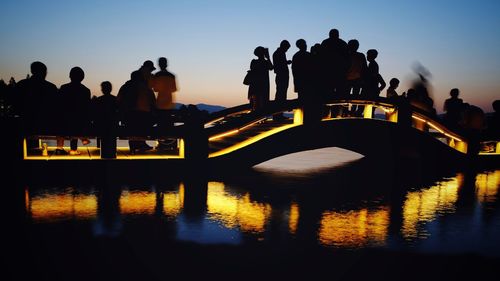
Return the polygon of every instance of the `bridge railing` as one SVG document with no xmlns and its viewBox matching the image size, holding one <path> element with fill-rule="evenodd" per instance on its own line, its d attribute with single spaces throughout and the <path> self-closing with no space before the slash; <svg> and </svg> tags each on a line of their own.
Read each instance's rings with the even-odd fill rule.
<svg viewBox="0 0 500 281">
<path fill-rule="evenodd" d="M 185 140 L 188 133 L 183 126 L 179 126 L 165 130 L 156 127 L 148 128 L 141 130 L 133 130 L 122 126 L 118 126 L 103 132 L 93 129 L 83 130 L 79 132 L 69 131 L 52 131 L 34 130 L 26 131 L 21 134 L 22 138 L 22 154 L 24 160 L 75 159 L 150 159 L 181 159 L 185 157 Z M 57 153 L 57 149 L 56 142 L 61 139 L 65 141 L 75 139 L 80 140 L 87 139 L 91 141 L 89 145 L 79 145 L 80 148 L 84 148 L 84 152 L 78 155 L 61 155 Z M 128 141 L 168 142 L 168 146 L 160 151 L 151 150 L 147 151 L 131 151 L 128 144 Z M 63 147 L 67 151 L 70 147 Z"/>
<path fill-rule="evenodd" d="M 323 120 L 342 118 L 360 118 L 371 119 L 375 118 L 404 125 L 411 126 L 416 129 L 429 134 L 443 143 L 456 150 L 462 153 L 467 153 L 468 143 L 467 138 L 459 133 L 455 132 L 442 123 L 440 119 L 428 112 L 403 100 L 392 100 L 381 97 L 373 99 L 353 100 L 335 100 L 328 103 L 329 106 L 341 106 L 346 107 L 361 106 L 363 109 L 362 113 L 354 116 L 347 116 L 339 115 L 337 116 L 331 115 Z M 380 109 L 383 114 L 379 115 L 374 114 L 376 109 Z"/>
</svg>

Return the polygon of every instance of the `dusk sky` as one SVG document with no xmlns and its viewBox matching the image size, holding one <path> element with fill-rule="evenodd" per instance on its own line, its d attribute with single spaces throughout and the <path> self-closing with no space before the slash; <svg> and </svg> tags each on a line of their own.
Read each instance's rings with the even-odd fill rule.
<svg viewBox="0 0 500 281">
<path fill-rule="evenodd" d="M 169 70 L 177 76 L 178 87 L 177 102 L 188 103 L 203 103 L 233 106 L 247 102 L 247 87 L 241 83 L 253 57 L 253 49 L 259 45 L 269 47 L 271 54 L 283 39 L 289 40 L 292 46 L 287 54 L 289 60 L 297 50 L 295 40 L 304 38 L 310 46 L 327 38 L 330 29 L 337 28 L 343 40 L 359 39 L 361 53 L 373 48 L 379 51 L 378 61 L 381 73 L 387 83 L 394 76 L 402 81 L 398 93 L 406 91 L 414 77 L 412 68 L 418 61 L 432 73 L 431 83 L 436 109 L 441 112 L 444 99 L 448 98 L 450 88 L 459 88 L 464 101 L 481 107 L 487 112 L 491 111 L 491 101 L 500 98 L 500 1 L 492 0 L 467 1 L 453 0 L 397 1 L 217 1 L 70 1 L 42 1 L 6 0 L 1 3 L 0 32 L 0 77 L 7 81 L 12 76 L 18 81 L 29 73 L 29 63 L 39 60 L 48 66 L 48 80 L 59 86 L 69 81 L 69 70 L 74 66 L 81 66 L 86 73 L 84 84 L 91 89 L 93 95 L 101 95 L 99 85 L 104 80 L 112 81 L 115 96 L 120 86 L 129 78 L 132 71 L 138 69 L 144 60 L 151 59 L 156 65 L 158 57 L 165 56 L 169 61 Z M 296 98 L 291 80 L 287 98 Z M 274 81 L 274 73 L 270 73 L 270 80 Z M 270 96 L 274 98 L 274 83 Z"/>
</svg>

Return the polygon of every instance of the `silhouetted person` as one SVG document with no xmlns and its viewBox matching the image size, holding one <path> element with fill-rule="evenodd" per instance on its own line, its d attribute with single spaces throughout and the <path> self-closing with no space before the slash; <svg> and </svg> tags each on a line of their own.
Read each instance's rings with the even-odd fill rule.
<svg viewBox="0 0 500 281">
<path fill-rule="evenodd" d="M 492 105 L 494 112 L 487 120 L 487 135 L 486 137 L 490 140 L 500 140 L 500 100 L 495 100 L 492 104 Z"/>
<path fill-rule="evenodd" d="M 81 83 L 85 76 L 84 71 L 79 67 L 73 67 L 70 71 L 69 75 L 71 82 L 63 85 L 60 87 L 59 92 L 64 124 L 65 132 L 71 136 L 81 136 L 88 133 L 90 122 L 89 114 L 90 110 L 91 93 L 89 89 Z M 70 145 L 70 155 L 76 155 L 80 154 L 77 150 L 78 138 L 71 138 Z M 56 154 L 66 154 L 62 147 L 64 142 L 64 138 L 59 138 L 57 147 Z M 90 142 L 87 138 L 82 138 L 82 143 L 87 144 Z"/>
<path fill-rule="evenodd" d="M 480 149 L 480 137 L 485 124 L 485 115 L 482 109 L 476 106 L 466 104 L 464 109 L 463 118 L 461 122 L 463 129 L 468 141 L 467 151 L 467 155 L 474 156 L 478 154 Z"/>
<path fill-rule="evenodd" d="M 429 82 L 427 77 L 430 75 L 426 69 L 422 66 L 418 66 L 417 70 L 418 77 L 413 83 L 412 87 L 415 91 L 415 97 L 413 100 L 412 104 L 417 107 L 427 112 L 431 115 L 436 116 L 436 111 L 434 108 L 434 102 L 430 95 L 429 90 Z"/>
<path fill-rule="evenodd" d="M 304 116 L 305 122 L 311 120 L 317 120 L 321 118 L 321 107 L 322 99 L 318 92 L 313 91 L 312 87 L 314 71 L 313 66 L 313 57 L 307 50 L 307 42 L 303 39 L 296 40 L 296 45 L 299 50 L 298 52 L 294 54 L 292 61 L 292 69 L 294 85 L 294 89 L 298 94 L 298 98 L 304 109 Z"/>
<path fill-rule="evenodd" d="M 366 98 L 373 98 L 378 97 L 380 93 L 386 86 L 386 84 L 379 72 L 379 66 L 375 59 L 376 59 L 378 55 L 378 51 L 374 49 L 367 50 L 367 59 L 369 63 L 368 66 L 366 78 L 365 82 L 365 86 L 363 88 L 363 96 Z"/>
<path fill-rule="evenodd" d="M 273 65 L 270 61 L 268 49 L 260 46 L 254 50 L 254 55 L 258 57 L 258 59 L 254 59 L 251 61 L 250 68 L 252 78 L 249 86 L 248 95 L 250 102 L 252 110 L 260 110 L 266 107 L 269 101 L 269 93 L 270 89 L 269 76 L 269 71 L 273 69 Z"/>
<path fill-rule="evenodd" d="M 464 104 L 462 99 L 458 98 L 459 94 L 459 89 L 455 88 L 450 91 L 451 97 L 445 100 L 443 108 L 445 112 L 444 119 L 445 124 L 453 129 L 453 128 L 457 128 L 463 112 L 464 108 Z"/>
<path fill-rule="evenodd" d="M 158 93 L 157 96 L 156 103 L 157 123 L 162 134 L 166 134 L 174 125 L 172 113 L 175 106 L 174 101 L 174 94 L 177 90 L 176 79 L 175 75 L 167 70 L 168 63 L 166 57 L 160 57 L 158 63 L 160 70 L 154 74 L 154 90 Z M 159 140 L 159 144 L 158 149 L 165 149 L 169 148 L 168 141 L 164 140 Z"/>
<path fill-rule="evenodd" d="M 396 78 L 392 78 L 389 83 L 389 86 L 386 92 L 386 96 L 388 99 L 395 100 L 399 97 L 398 93 L 396 91 L 397 87 L 398 88 L 400 81 Z"/>
<path fill-rule="evenodd" d="M 144 71 L 142 68 L 131 73 L 131 79 L 124 84 L 120 89 L 117 96 L 117 99 L 121 117 L 125 124 L 129 133 L 135 136 L 142 136 L 146 135 L 153 125 L 152 112 L 155 106 L 155 98 L 154 93 L 149 86 L 144 74 L 148 70 Z M 148 150 L 152 148 L 143 140 L 129 139 L 130 151 L 132 154 Z"/>
<path fill-rule="evenodd" d="M 367 70 L 367 62 L 366 58 L 364 54 L 357 51 L 359 47 L 359 42 L 355 39 L 348 41 L 347 47 L 350 59 L 350 66 L 347 72 L 347 77 L 346 75 L 347 83 L 347 95 L 350 94 L 353 99 L 359 98 Z M 351 109 L 351 112 L 356 112 L 358 106 L 354 105 Z"/>
<path fill-rule="evenodd" d="M 296 41 L 296 45 L 299 50 L 297 53 L 295 53 L 292 59 L 292 69 L 294 85 L 294 89 L 298 94 L 298 98 L 301 103 L 305 102 L 306 99 L 310 97 L 311 92 L 312 66 L 313 63 L 311 54 L 307 50 L 307 44 L 304 39 L 300 39 Z"/>
<path fill-rule="evenodd" d="M 55 103 L 57 95 L 57 87 L 53 84 L 45 80 L 47 73 L 47 68 L 43 63 L 36 61 L 31 64 L 31 69 L 32 77 L 19 81 L 16 86 L 16 95 L 20 97 L 20 112 L 22 117 L 25 130 L 30 134 L 39 133 L 46 133 L 54 130 L 55 114 Z M 38 140 L 28 140 L 28 149 L 36 148 L 38 145 Z"/>
<path fill-rule="evenodd" d="M 94 106 L 94 117 L 93 119 L 96 132 L 99 137 L 98 141 L 102 151 L 100 156 L 105 157 L 114 158 L 116 154 L 116 128 L 118 120 L 117 112 L 118 108 L 117 102 L 117 98 L 111 94 L 112 90 L 112 84 L 108 81 L 101 82 L 101 91 L 103 95 L 98 97 L 93 100 Z"/>
<path fill-rule="evenodd" d="M 339 98 L 343 97 L 346 91 L 346 75 L 350 65 L 350 59 L 347 47 L 347 43 L 343 40 L 339 38 L 339 32 L 336 28 L 329 31 L 329 38 L 325 39 L 322 43 L 326 65 L 325 71 L 327 72 L 329 84 L 329 93 L 332 97 Z"/>
<path fill-rule="evenodd" d="M 275 100 L 277 104 L 282 104 L 286 101 L 287 97 L 287 92 L 289 84 L 289 72 L 288 65 L 292 63 L 292 61 L 286 59 L 286 53 L 290 47 L 290 43 L 286 40 L 282 40 L 280 45 L 277 49 L 273 54 L 273 61 L 274 71 L 276 75 L 275 79 L 276 85 L 276 91 Z M 274 119 L 283 119 L 283 114 L 278 114 L 274 116 Z"/>
</svg>

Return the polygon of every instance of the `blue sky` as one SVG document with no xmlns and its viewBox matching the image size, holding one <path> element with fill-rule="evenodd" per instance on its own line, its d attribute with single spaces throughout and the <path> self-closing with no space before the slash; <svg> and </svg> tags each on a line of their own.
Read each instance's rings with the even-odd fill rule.
<svg viewBox="0 0 500 281">
<path fill-rule="evenodd" d="M 461 88 L 461 97 L 467 102 L 478 105 L 491 112 L 491 101 L 500 98 L 500 15 L 500 1 L 345 1 L 131 1 L 46 1 L 2 0 L 2 16 L 0 20 L 0 78 L 7 80 L 12 76 L 19 80 L 27 75 L 31 61 L 40 60 L 48 66 L 49 72 L 47 79 L 59 86 L 67 82 L 70 68 L 79 65 L 87 72 L 84 82 L 95 95 L 100 95 L 99 83 L 106 80 L 113 82 L 113 94 L 147 58 L 155 62 L 162 55 L 169 59 L 169 69 L 177 75 L 180 90 L 177 94 L 177 101 L 188 103 L 206 103 L 230 106 L 246 103 L 246 87 L 241 82 L 253 56 L 253 49 L 260 44 L 274 51 L 281 40 L 288 39 L 293 46 L 287 54 L 290 59 L 297 50 L 294 45 L 297 39 L 304 38 L 310 46 L 327 38 L 330 28 L 337 28 L 344 40 L 359 39 L 361 52 L 374 48 L 378 50 L 380 70 L 387 83 L 394 76 L 402 81 L 399 93 L 407 90 L 413 77 L 412 66 L 418 61 L 432 72 L 433 95 L 438 112 L 452 87 Z M 296 98 L 291 85 L 287 97 Z M 270 79 L 274 82 L 274 74 L 270 72 Z M 274 86 L 270 95 L 274 98 Z"/>
</svg>

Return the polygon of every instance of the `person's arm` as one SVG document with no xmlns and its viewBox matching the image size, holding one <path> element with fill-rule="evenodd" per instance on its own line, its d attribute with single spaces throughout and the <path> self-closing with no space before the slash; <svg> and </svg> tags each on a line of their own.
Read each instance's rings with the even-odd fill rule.
<svg viewBox="0 0 500 281">
<path fill-rule="evenodd" d="M 379 89 L 380 93 L 386 86 L 386 84 L 384 80 L 380 74 L 378 74 L 378 81 L 380 85 Z"/>
</svg>

